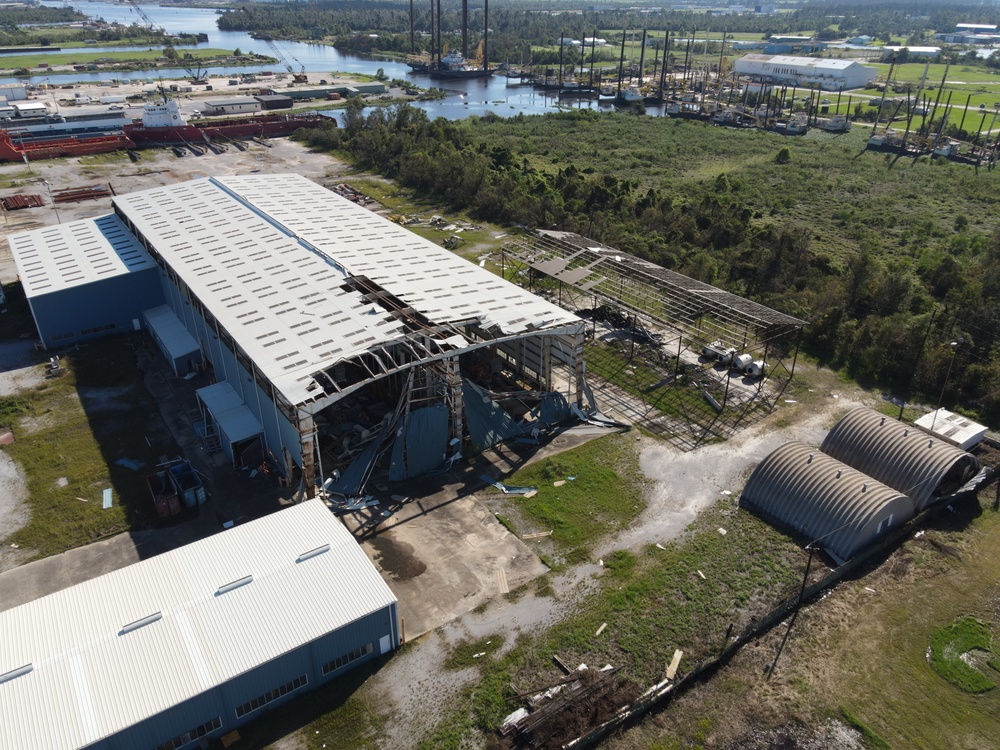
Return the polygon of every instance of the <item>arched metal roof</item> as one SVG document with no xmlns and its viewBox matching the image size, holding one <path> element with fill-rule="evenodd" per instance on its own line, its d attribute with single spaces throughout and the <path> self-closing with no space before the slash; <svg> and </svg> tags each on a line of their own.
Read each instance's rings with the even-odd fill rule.
<svg viewBox="0 0 1000 750">
<path fill-rule="evenodd" d="M 918 513 L 937 498 L 955 491 L 978 473 L 981 467 L 976 457 L 913 426 L 909 426 L 866 407 L 859 407 L 846 414 L 828 434 L 821 447 L 822 451 L 910 497 Z"/>
<path fill-rule="evenodd" d="M 875 540 L 878 535 L 909 520 L 914 514 L 913 502 L 901 493 L 824 454 L 818 449 L 799 442 L 790 442 L 776 449 L 758 465 L 750 477 L 742 493 L 742 500 L 769 519 L 796 530 L 841 560 L 849 559 Z"/>
</svg>

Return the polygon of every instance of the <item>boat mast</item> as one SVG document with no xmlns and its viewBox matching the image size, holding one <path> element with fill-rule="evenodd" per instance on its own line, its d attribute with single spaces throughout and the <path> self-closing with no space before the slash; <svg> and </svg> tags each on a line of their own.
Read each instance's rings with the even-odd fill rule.
<svg viewBox="0 0 1000 750">
<path fill-rule="evenodd" d="M 462 14 L 462 52 L 463 58 L 468 58 L 468 41 L 467 37 L 468 27 L 468 0 L 462 0 L 461 12 Z"/>
</svg>

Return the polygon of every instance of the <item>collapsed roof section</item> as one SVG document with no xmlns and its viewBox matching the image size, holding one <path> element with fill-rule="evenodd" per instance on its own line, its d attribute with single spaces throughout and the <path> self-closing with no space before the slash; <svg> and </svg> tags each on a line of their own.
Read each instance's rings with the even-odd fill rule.
<svg viewBox="0 0 1000 750">
<path fill-rule="evenodd" d="M 654 264 L 574 233 L 544 230 L 515 239 L 505 246 L 505 254 L 539 273 L 549 276 L 580 291 L 619 305 L 667 326 L 682 329 L 701 344 L 719 340 L 749 348 L 755 348 L 799 330 L 805 322 L 752 301 Z"/>
<path fill-rule="evenodd" d="M 866 407 L 858 407 L 844 416 L 828 434 L 821 446 L 821 451 L 910 496 L 918 513 L 939 497 L 951 494 L 974 477 L 982 469 L 979 460 L 974 456 L 940 439 Z"/>
<path fill-rule="evenodd" d="M 580 336 L 584 326 L 578 317 L 411 233 L 297 174 L 201 179 L 117 197 L 114 210 L 151 255 L 230 345 L 238 347 L 290 406 L 313 414 L 371 381 L 418 364 L 455 356 L 455 352 L 535 334 Z"/>
</svg>

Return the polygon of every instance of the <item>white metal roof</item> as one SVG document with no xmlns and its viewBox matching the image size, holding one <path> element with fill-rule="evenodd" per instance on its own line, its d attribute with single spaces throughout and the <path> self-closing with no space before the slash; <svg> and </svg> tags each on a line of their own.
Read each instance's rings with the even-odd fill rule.
<svg viewBox="0 0 1000 750">
<path fill-rule="evenodd" d="M 47 227 L 11 236 L 9 243 L 26 296 L 31 298 L 154 267 L 154 262 L 116 215 L 106 216 Z"/>
<path fill-rule="evenodd" d="M 196 394 L 231 443 L 239 442 L 256 436 L 264 432 L 260 422 L 228 382 L 223 381 L 197 390 Z"/>
<path fill-rule="evenodd" d="M 753 53 L 742 56 L 737 62 L 750 62 L 786 66 L 796 66 L 800 67 L 833 71 L 842 70 L 858 65 L 856 61 L 844 59 L 828 58 L 816 58 L 800 56 L 774 55 Z"/>
<path fill-rule="evenodd" d="M 577 317 L 297 174 L 201 179 L 117 197 L 113 200 L 254 361 L 257 366 L 293 405 L 307 401 L 313 374 L 374 347 L 402 338 L 407 330 L 386 311 L 366 301 L 358 292 L 341 288 L 350 276 L 365 275 L 436 324 L 458 323 L 486 318 L 507 335 L 582 325 Z"/>
<path fill-rule="evenodd" d="M 175 360 L 190 353 L 200 351 L 200 346 L 171 308 L 167 304 L 143 311 L 143 316 L 156 335 L 159 340 L 169 353 L 171 358 Z"/>
<path fill-rule="evenodd" d="M 320 501 L 313 500 L 0 613 L 0 747 L 39 750 L 80 748 L 124 729 L 397 601 L 357 543 Z M 303 559 L 303 555 L 329 544 L 329 550 Z M 152 622 L 134 629 L 125 627 L 147 618 Z M 246 584 L 219 591 L 250 576 Z"/>
<path fill-rule="evenodd" d="M 987 432 L 987 427 L 946 409 L 941 408 L 926 414 L 915 420 L 914 424 L 923 430 L 965 450 L 973 447 L 980 442 Z"/>
</svg>

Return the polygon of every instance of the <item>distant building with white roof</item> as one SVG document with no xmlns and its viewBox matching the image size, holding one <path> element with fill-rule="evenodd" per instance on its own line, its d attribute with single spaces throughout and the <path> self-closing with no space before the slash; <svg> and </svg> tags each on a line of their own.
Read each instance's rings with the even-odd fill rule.
<svg viewBox="0 0 1000 750">
<path fill-rule="evenodd" d="M 738 74 L 751 77 L 756 81 L 778 83 L 836 91 L 863 87 L 867 83 L 875 80 L 877 71 L 850 60 L 827 58 L 818 58 L 760 54 L 752 53 L 735 60 L 734 69 Z"/>
</svg>

